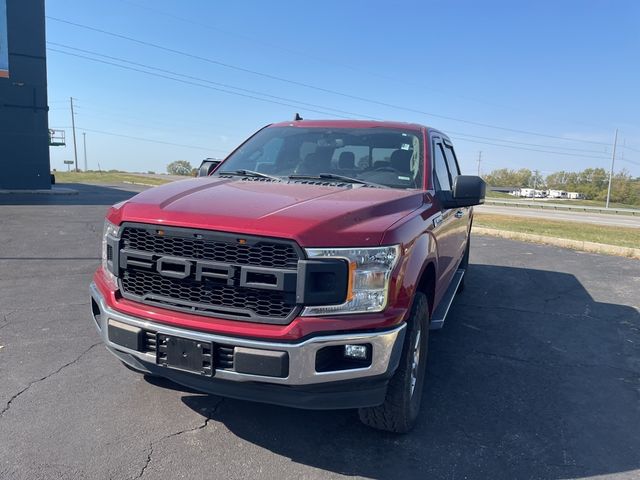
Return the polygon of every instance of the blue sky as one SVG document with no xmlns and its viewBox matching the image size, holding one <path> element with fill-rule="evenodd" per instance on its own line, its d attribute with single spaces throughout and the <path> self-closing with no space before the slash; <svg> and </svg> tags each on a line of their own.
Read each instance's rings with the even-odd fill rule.
<svg viewBox="0 0 640 480">
<path fill-rule="evenodd" d="M 465 173 L 476 172 L 478 151 L 482 150 L 482 171 L 503 167 L 539 169 L 544 173 L 598 166 L 609 168 L 614 129 L 620 128 L 616 170 L 623 168 L 640 177 L 640 1 L 539 1 L 535 2 L 419 1 L 402 2 L 326 0 L 319 2 L 113 0 L 106 2 L 79 0 L 46 0 L 49 48 L 48 61 L 50 127 L 67 129 L 68 146 L 51 148 L 51 168 L 64 169 L 63 160 L 73 159 L 68 98 L 77 98 L 78 163 L 83 164 L 82 132 L 86 132 L 89 168 L 163 172 L 169 162 L 183 158 L 196 166 L 204 157 L 222 157 L 255 130 L 268 123 L 290 119 L 297 110 L 306 118 L 371 117 L 428 124 L 451 134 Z M 95 58 L 97 53 L 119 59 L 100 59 L 122 65 L 124 60 L 174 72 L 154 73 L 181 79 L 183 83 L 64 54 L 59 51 Z M 193 55 L 185 56 L 66 23 L 61 20 L 95 28 Z M 288 104 L 282 105 L 225 93 L 216 88 Z M 148 70 L 130 63 L 131 68 Z"/>
</svg>

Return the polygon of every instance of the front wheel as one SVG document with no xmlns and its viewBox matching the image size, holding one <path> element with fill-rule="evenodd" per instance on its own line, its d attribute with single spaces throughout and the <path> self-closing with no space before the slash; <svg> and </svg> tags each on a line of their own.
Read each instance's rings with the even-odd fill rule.
<svg viewBox="0 0 640 480">
<path fill-rule="evenodd" d="M 365 425 L 378 429 L 398 433 L 405 433 L 411 430 L 415 424 L 419 412 L 425 375 L 428 345 L 429 325 L 429 309 L 428 300 L 425 294 L 421 292 L 416 292 L 410 316 L 407 322 L 407 330 L 399 365 L 397 370 L 389 382 L 387 393 L 384 403 L 380 406 L 363 408 L 359 409 L 359 418 Z"/>
</svg>

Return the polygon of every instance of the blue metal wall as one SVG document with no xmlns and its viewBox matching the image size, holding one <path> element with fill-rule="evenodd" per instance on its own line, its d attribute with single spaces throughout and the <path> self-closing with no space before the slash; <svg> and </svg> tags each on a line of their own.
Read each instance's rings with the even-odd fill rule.
<svg viewBox="0 0 640 480">
<path fill-rule="evenodd" d="M 49 153 L 46 60 L 44 0 L 6 0 L 9 60 L 9 78 L 0 78 L 0 189 L 51 189 Z"/>
</svg>

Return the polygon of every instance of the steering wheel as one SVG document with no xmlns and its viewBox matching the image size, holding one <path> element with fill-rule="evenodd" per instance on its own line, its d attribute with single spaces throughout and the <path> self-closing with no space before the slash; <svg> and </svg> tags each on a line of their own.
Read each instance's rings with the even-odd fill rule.
<svg viewBox="0 0 640 480">
<path fill-rule="evenodd" d="M 394 168 L 389 166 L 385 166 L 383 167 L 376 168 L 372 171 L 379 172 L 391 172 L 395 173 L 399 171 Z"/>
</svg>

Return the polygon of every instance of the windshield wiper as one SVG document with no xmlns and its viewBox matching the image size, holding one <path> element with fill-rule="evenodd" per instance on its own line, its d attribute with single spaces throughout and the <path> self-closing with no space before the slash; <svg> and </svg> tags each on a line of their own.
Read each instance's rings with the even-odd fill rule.
<svg viewBox="0 0 640 480">
<path fill-rule="evenodd" d="M 250 177 L 263 178 L 268 178 L 273 180 L 282 181 L 282 179 L 278 177 L 255 171 L 243 169 L 231 171 L 223 171 L 218 173 L 221 175 L 230 175 Z"/>
<path fill-rule="evenodd" d="M 307 175 L 301 174 L 291 175 L 287 177 L 290 179 L 299 179 L 332 180 L 340 181 L 348 183 L 360 184 L 364 185 L 377 187 L 382 188 L 388 188 L 387 186 L 366 181 L 346 176 L 334 174 L 322 173 L 318 175 Z"/>
</svg>

